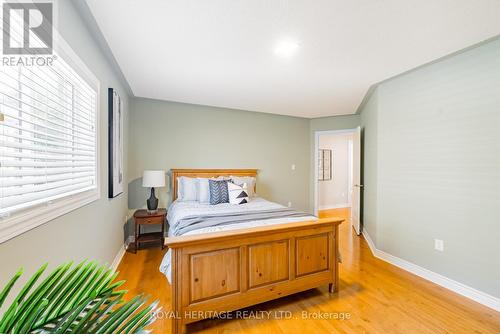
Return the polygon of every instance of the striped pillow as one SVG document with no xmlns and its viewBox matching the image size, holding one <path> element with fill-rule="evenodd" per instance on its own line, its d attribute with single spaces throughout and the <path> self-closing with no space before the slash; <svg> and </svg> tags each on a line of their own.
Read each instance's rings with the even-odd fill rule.
<svg viewBox="0 0 500 334">
<path fill-rule="evenodd" d="M 228 186 L 228 181 L 226 180 L 210 180 L 212 179 L 208 180 L 209 184 L 210 196 L 210 204 L 213 205 L 224 203 L 229 203 Z"/>
</svg>

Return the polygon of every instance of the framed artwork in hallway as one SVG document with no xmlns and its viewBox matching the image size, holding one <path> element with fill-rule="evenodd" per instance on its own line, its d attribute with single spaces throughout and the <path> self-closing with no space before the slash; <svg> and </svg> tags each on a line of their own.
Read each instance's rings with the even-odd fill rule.
<svg viewBox="0 0 500 334">
<path fill-rule="evenodd" d="M 332 163 L 333 155 L 332 150 L 326 149 L 319 149 L 318 152 L 318 181 L 327 181 L 332 180 Z"/>
</svg>

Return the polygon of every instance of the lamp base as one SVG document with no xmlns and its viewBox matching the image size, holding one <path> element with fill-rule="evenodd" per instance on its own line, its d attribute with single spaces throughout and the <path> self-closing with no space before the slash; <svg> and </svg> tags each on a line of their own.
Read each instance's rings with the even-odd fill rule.
<svg viewBox="0 0 500 334">
<path fill-rule="evenodd" d="M 154 187 L 151 188 L 151 193 L 149 199 L 147 199 L 147 208 L 149 213 L 153 213 L 157 212 L 158 206 L 158 198 L 155 197 L 155 194 Z"/>
</svg>

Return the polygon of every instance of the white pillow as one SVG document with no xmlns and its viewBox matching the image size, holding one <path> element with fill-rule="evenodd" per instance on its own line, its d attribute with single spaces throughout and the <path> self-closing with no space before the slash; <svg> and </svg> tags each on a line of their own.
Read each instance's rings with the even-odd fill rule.
<svg viewBox="0 0 500 334">
<path fill-rule="evenodd" d="M 230 176 L 230 178 L 233 182 L 234 183 L 238 185 L 242 185 L 246 183 L 249 197 L 252 198 L 256 196 L 255 190 L 256 178 L 254 177 L 247 176 L 243 177 L 235 176 Z"/>
<path fill-rule="evenodd" d="M 177 183 L 178 181 L 178 200 L 183 201 L 197 201 L 198 199 L 198 180 L 195 178 L 183 177 L 179 177 Z"/>
<path fill-rule="evenodd" d="M 238 185 L 231 182 L 227 182 L 229 201 L 230 204 L 244 204 L 249 202 L 249 199 L 247 185 L 245 182 L 242 186 Z"/>
<path fill-rule="evenodd" d="M 229 182 L 230 178 L 228 177 L 220 176 L 216 178 L 197 178 L 198 182 L 197 197 L 198 202 L 205 204 L 209 204 L 210 202 L 210 191 L 209 184 L 208 180 L 228 180 Z"/>
<path fill-rule="evenodd" d="M 197 200 L 201 203 L 205 204 L 210 203 L 210 190 L 209 185 L 208 178 L 198 178 L 198 187 Z"/>
</svg>

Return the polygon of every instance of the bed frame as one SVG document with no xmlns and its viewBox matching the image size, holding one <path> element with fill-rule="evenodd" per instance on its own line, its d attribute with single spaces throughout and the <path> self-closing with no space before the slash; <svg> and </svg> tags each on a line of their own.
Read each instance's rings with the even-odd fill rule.
<svg viewBox="0 0 500 334">
<path fill-rule="evenodd" d="M 172 308 L 173 316 L 172 333 L 177 334 L 184 333 L 186 324 L 220 315 L 221 313 L 235 310 L 328 284 L 330 293 L 337 292 L 339 283 L 338 262 L 337 258 L 338 246 L 338 226 L 344 220 L 339 218 L 328 218 L 315 221 L 307 221 L 188 236 L 170 237 L 166 239 L 166 245 L 172 250 Z M 177 178 L 181 176 L 194 177 L 243 176 L 257 176 L 257 169 L 175 169 L 171 171 L 173 188 L 173 200 L 177 193 Z"/>
</svg>

